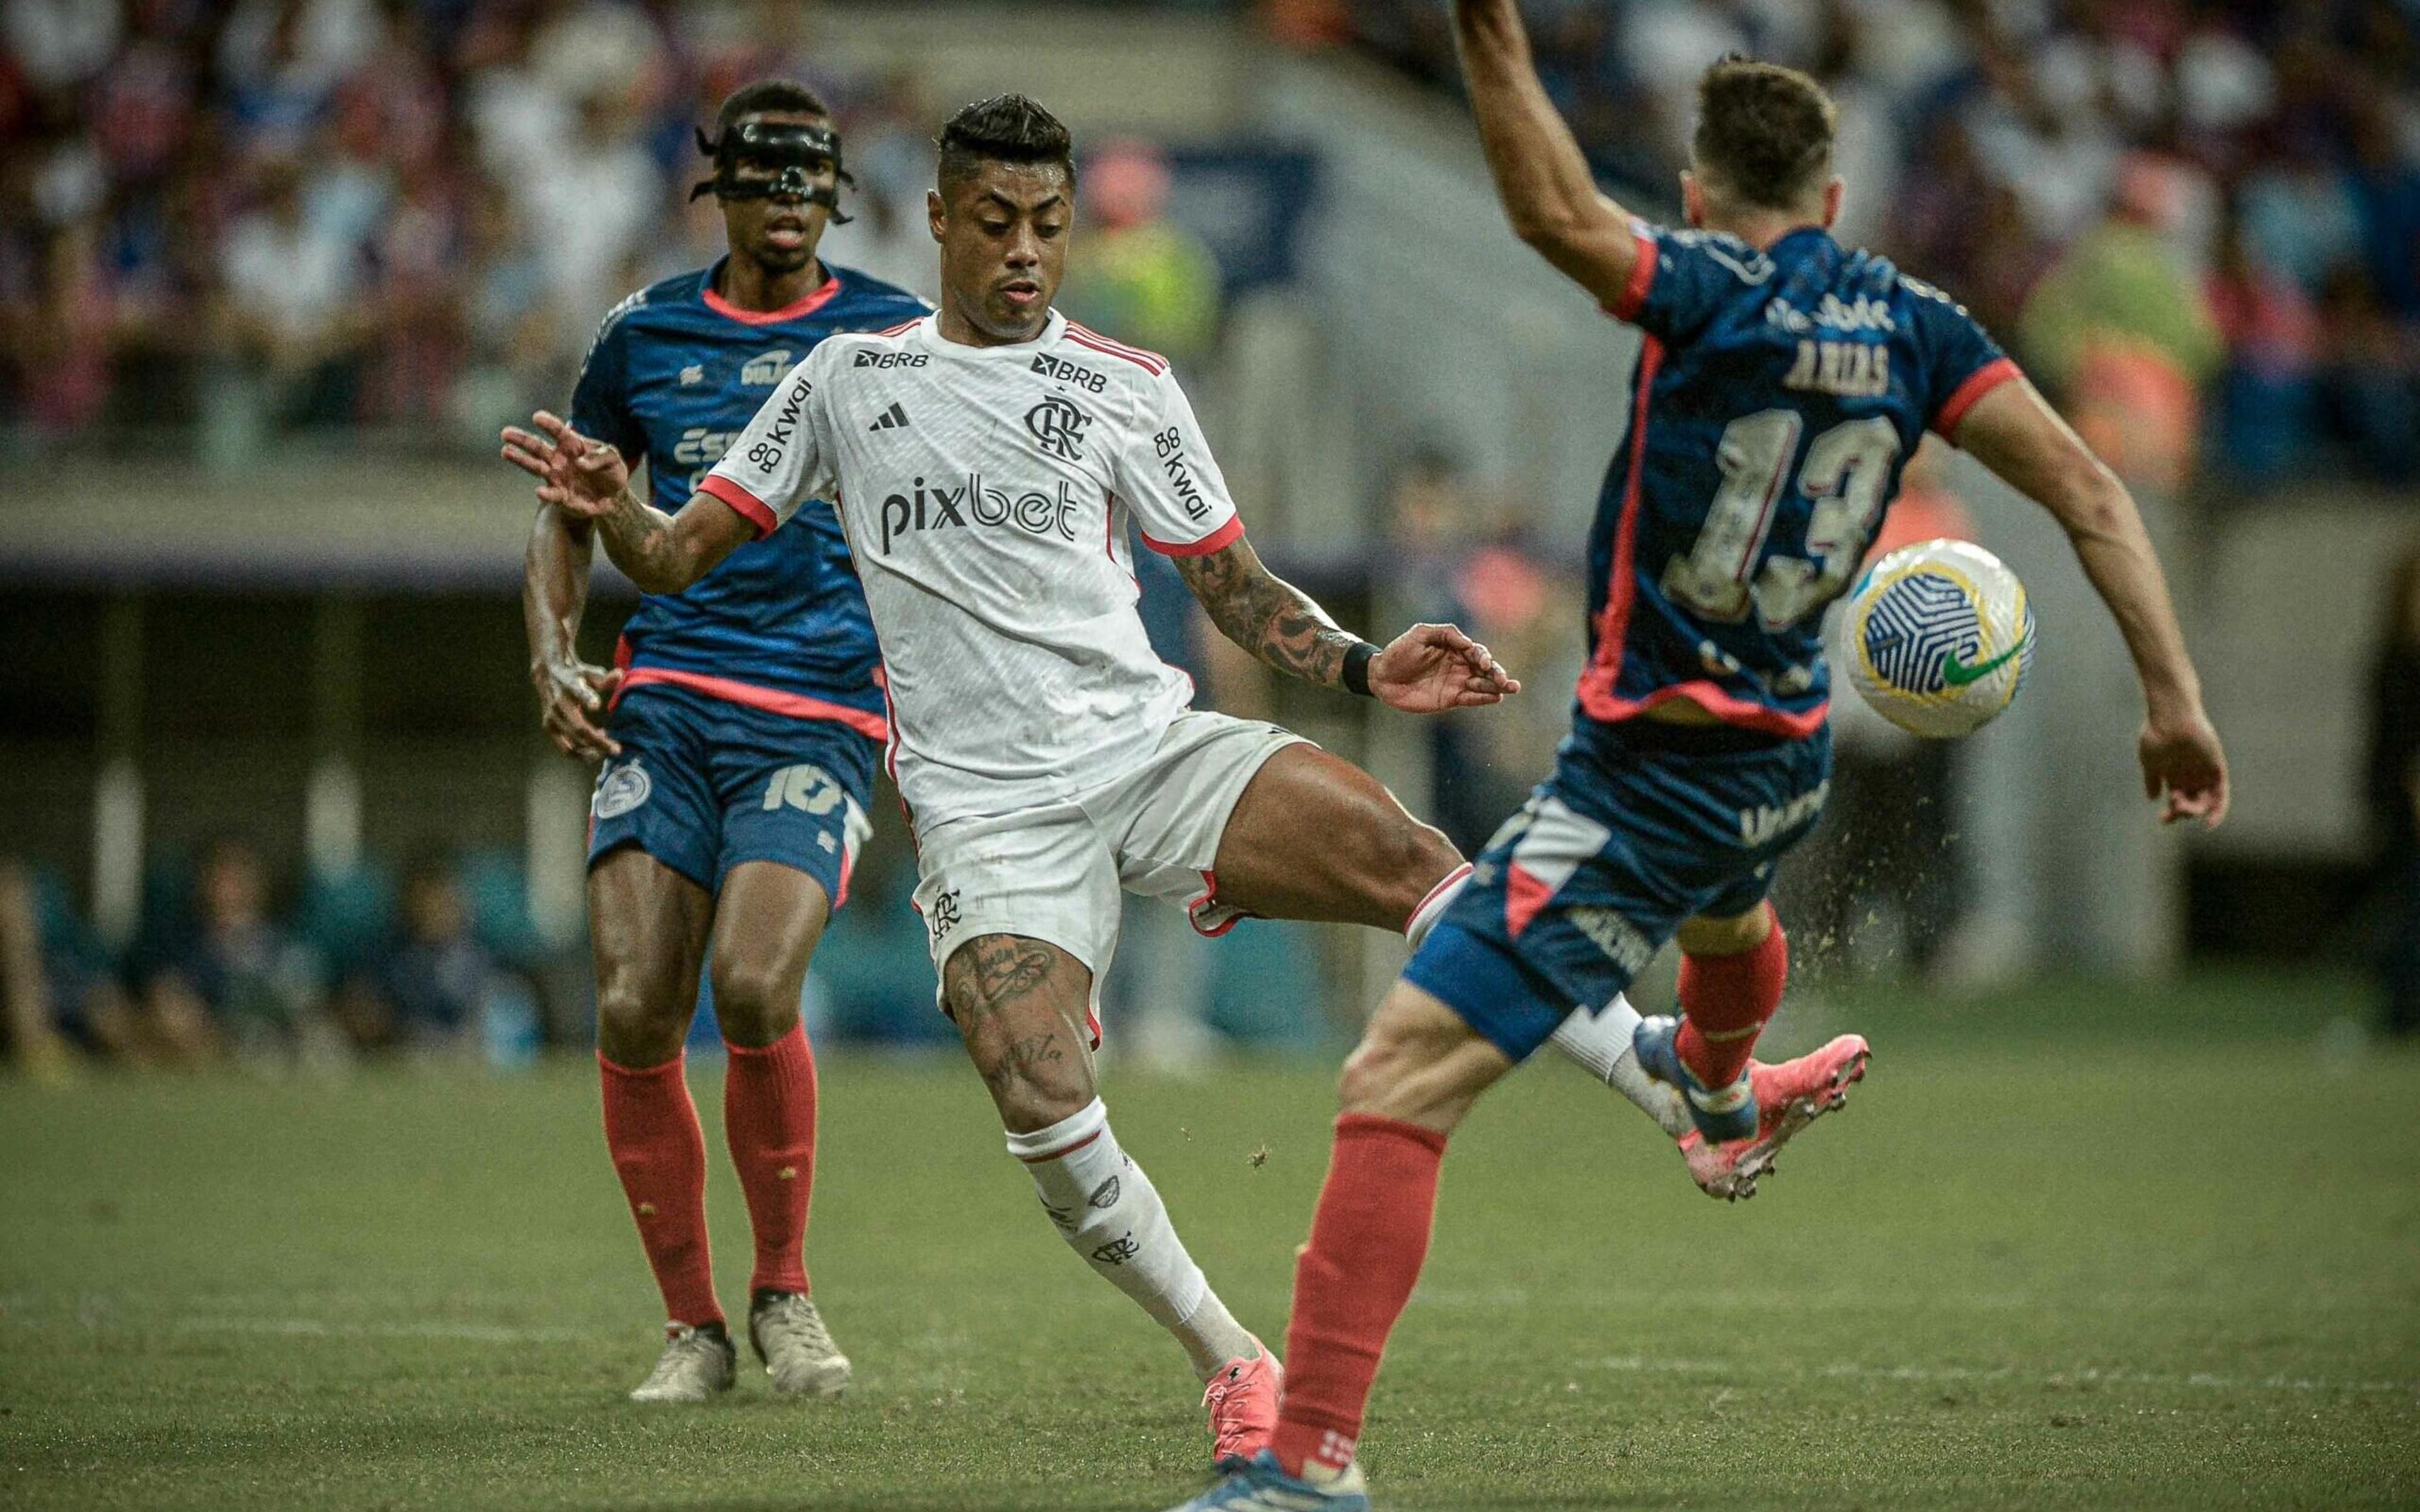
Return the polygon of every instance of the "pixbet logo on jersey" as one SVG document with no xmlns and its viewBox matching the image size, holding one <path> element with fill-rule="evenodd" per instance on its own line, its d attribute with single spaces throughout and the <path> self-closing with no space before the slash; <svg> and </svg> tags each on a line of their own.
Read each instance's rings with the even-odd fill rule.
<svg viewBox="0 0 2420 1512">
<path fill-rule="evenodd" d="M 997 527 L 1011 524 L 1038 536 L 1057 535 L 1069 542 L 1077 540 L 1073 517 L 1077 506 L 1065 479 L 1059 480 L 1054 496 L 1030 490 L 1013 497 L 1002 489 L 986 486 L 981 473 L 969 473 L 963 486 L 950 489 L 928 485 L 923 477 L 914 479 L 912 495 L 894 492 L 882 499 L 880 516 L 882 551 L 889 553 L 894 537 L 910 532 L 975 526 Z"/>
</svg>

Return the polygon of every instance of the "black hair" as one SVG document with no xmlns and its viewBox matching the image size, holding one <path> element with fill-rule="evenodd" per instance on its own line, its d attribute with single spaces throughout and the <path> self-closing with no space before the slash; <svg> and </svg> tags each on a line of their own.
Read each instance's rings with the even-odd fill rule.
<svg viewBox="0 0 2420 1512">
<path fill-rule="evenodd" d="M 1792 209 L 1830 174 L 1838 109 L 1819 83 L 1802 71 L 1730 54 L 1709 68 L 1699 85 L 1699 115 L 1693 146 L 1698 166 L 1723 191 L 1750 205 L 1776 209 Z"/>
<path fill-rule="evenodd" d="M 984 162 L 1003 162 L 1021 165 L 1056 164 L 1065 173 L 1072 193 L 1075 180 L 1072 136 L 1063 123 L 1039 103 L 1021 94 L 1004 94 L 969 104 L 949 118 L 937 140 L 939 182 L 945 188 L 971 177 Z"/>
<path fill-rule="evenodd" d="M 752 115 L 773 113 L 811 115 L 830 119 L 832 114 L 820 97 L 811 87 L 791 80 L 775 77 L 753 81 L 737 88 L 723 100 L 718 112 L 715 136 L 719 141 L 739 119 Z"/>
</svg>

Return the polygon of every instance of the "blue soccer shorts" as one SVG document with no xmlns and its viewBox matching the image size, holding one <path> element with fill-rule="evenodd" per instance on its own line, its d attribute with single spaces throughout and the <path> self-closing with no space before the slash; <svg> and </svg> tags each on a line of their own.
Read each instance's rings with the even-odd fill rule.
<svg viewBox="0 0 2420 1512">
<path fill-rule="evenodd" d="M 1828 727 L 1803 740 L 1634 720 L 1613 725 L 1589 723 L 1563 743 L 1555 771 L 1476 858 L 1469 883 L 1423 942 L 1405 970 L 1405 980 L 1440 999 L 1516 1062 L 1542 1045 L 1576 1005 L 1599 1011 L 1624 990 L 1683 921 L 1697 916 L 1731 917 L 1750 912 L 1765 898 L 1779 856 L 1811 830 L 1828 793 L 1830 741 Z"/>
<path fill-rule="evenodd" d="M 845 900 L 850 868 L 871 827 L 868 814 L 877 743 L 842 724 L 765 711 L 674 686 L 656 684 L 634 688 L 617 702 L 607 727 L 623 750 L 602 767 L 591 800 L 589 865 L 623 845 L 634 845 L 712 893 L 735 866 L 755 859 L 780 863 L 814 876 L 836 908 Z"/>
</svg>

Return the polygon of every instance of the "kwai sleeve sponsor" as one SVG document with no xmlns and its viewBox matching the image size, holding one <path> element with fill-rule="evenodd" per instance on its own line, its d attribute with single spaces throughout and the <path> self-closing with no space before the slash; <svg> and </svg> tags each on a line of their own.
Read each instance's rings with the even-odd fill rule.
<svg viewBox="0 0 2420 1512">
<path fill-rule="evenodd" d="M 830 496 L 834 453 L 824 431 L 825 402 L 819 389 L 830 380 L 830 364 L 816 360 L 827 347 L 819 347 L 784 378 L 698 486 L 748 518 L 761 536 L 780 528 L 807 499 Z"/>
<path fill-rule="evenodd" d="M 1204 555 L 1223 548 L 1243 534 L 1243 525 L 1188 402 L 1172 374 L 1162 372 L 1146 380 L 1133 423 L 1114 455 L 1115 487 L 1133 514 L 1146 547 L 1167 555 Z"/>
</svg>

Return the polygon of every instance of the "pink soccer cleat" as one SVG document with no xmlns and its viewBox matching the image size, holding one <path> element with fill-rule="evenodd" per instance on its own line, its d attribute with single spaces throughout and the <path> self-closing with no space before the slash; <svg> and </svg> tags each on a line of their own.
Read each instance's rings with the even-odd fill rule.
<svg viewBox="0 0 2420 1512">
<path fill-rule="evenodd" d="M 1219 1368 L 1204 1387 L 1203 1405 L 1208 1409 L 1214 1443 L 1214 1463 L 1223 1465 L 1231 1459 L 1249 1459 L 1271 1444 L 1277 1421 L 1283 1374 L 1281 1363 L 1255 1335 L 1258 1356 L 1233 1359 Z"/>
<path fill-rule="evenodd" d="M 1844 1034 L 1809 1054 L 1777 1065 L 1752 1062 L 1750 1073 L 1761 1119 L 1755 1137 L 1710 1145 L 1693 1129 L 1677 1142 L 1692 1177 L 1709 1196 L 1734 1201 L 1754 1196 L 1759 1178 L 1772 1170 L 1778 1149 L 1816 1119 L 1845 1104 L 1848 1087 L 1862 1078 L 1871 1053 L 1864 1037 Z"/>
</svg>

